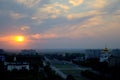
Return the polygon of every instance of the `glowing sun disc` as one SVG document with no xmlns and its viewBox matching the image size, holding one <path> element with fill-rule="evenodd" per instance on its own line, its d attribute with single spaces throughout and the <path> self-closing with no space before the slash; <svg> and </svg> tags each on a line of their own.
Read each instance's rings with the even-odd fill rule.
<svg viewBox="0 0 120 80">
<path fill-rule="evenodd" d="M 15 39 L 16 42 L 24 42 L 24 36 L 16 36 Z"/>
</svg>

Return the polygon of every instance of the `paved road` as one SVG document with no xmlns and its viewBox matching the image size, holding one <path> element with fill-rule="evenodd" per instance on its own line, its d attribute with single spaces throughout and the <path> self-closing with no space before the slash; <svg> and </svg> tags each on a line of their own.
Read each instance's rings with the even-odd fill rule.
<svg viewBox="0 0 120 80">
<path fill-rule="evenodd" d="M 63 78 L 64 79 L 66 79 L 67 75 L 65 74 L 61 71 L 52 65 L 50 65 L 51 69 L 55 71 L 56 73 L 57 74 Z M 49 59 L 45 57 L 45 60 L 50 63 L 51 63 Z"/>
<path fill-rule="evenodd" d="M 55 71 L 57 71 L 55 72 L 59 75 L 64 79 L 66 79 L 67 75 L 65 74 L 61 71 L 59 70 L 61 69 L 58 69 L 55 67 L 51 65 L 51 68 Z"/>
<path fill-rule="evenodd" d="M 51 60 L 49 60 L 49 59 L 45 57 L 45 60 L 50 63 L 52 64 L 50 65 L 51 69 L 52 69 L 59 75 L 64 79 L 66 79 L 67 75 L 62 72 L 61 70 L 88 70 L 99 75 L 103 74 L 99 72 L 94 70 L 91 68 L 79 66 L 71 62 L 69 62 L 65 61 L 65 63 L 75 66 L 71 68 L 59 68 L 59 69 L 55 67 L 54 68 L 54 64 L 53 66 Z"/>
<path fill-rule="evenodd" d="M 53 67 L 55 66 L 51 64 L 50 66 L 52 70 L 53 70 L 60 76 L 64 79 L 66 79 L 67 75 L 62 72 L 61 70 L 88 70 L 97 74 L 101 74 L 101 73 L 90 68 L 85 67 L 81 67 L 77 65 L 72 63 L 73 62 L 67 62 L 67 64 L 70 64 L 74 66 L 75 67 L 69 68 L 59 68 L 59 69 L 55 67 Z M 51 59 L 50 61 L 49 59 L 45 57 L 45 60 L 50 63 L 51 63 Z"/>
</svg>

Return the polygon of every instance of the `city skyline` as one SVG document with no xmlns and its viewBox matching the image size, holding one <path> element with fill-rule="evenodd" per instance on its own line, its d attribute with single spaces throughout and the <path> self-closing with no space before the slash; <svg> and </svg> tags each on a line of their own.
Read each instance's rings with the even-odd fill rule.
<svg viewBox="0 0 120 80">
<path fill-rule="evenodd" d="M 9 49 L 32 49 L 30 48 L 37 49 L 62 49 L 66 48 L 69 49 L 73 49 L 100 48 L 104 48 L 106 43 L 108 48 L 120 48 L 120 37 L 119 33 L 120 27 L 120 4 L 119 6 L 120 1 L 118 0 L 0 0 L 0 48 Z M 18 37 L 17 39 L 14 37 Z"/>
</svg>

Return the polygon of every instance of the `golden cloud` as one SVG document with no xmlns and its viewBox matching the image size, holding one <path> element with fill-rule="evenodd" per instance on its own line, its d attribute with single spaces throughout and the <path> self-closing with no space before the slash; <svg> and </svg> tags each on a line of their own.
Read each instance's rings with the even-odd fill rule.
<svg viewBox="0 0 120 80">
<path fill-rule="evenodd" d="M 95 0 L 87 2 L 88 8 L 99 9 L 105 7 L 106 4 L 107 6 L 107 0 Z"/>
<path fill-rule="evenodd" d="M 65 5 L 66 4 L 61 4 L 57 2 L 56 3 L 45 5 L 42 9 L 41 7 L 41 11 L 46 12 L 49 14 L 54 14 L 59 15 L 57 14 L 65 13 L 68 9 L 69 11 L 69 6 Z"/>
<path fill-rule="evenodd" d="M 88 37 L 92 37 L 96 34 L 94 33 L 100 29 L 102 28 L 97 29 L 99 28 L 95 26 L 97 26 L 102 25 L 102 21 L 103 21 L 101 16 L 97 16 L 90 18 L 87 20 L 81 23 L 70 25 L 65 25 L 64 27 L 60 26 L 57 26 L 52 28 L 45 32 L 50 34 L 53 33 L 51 34 L 56 34 L 57 36 L 57 38 L 84 38 L 85 36 Z"/>
<path fill-rule="evenodd" d="M 37 39 L 41 39 L 41 37 L 42 39 L 41 34 L 35 34 L 31 35 L 32 38 Z"/>
<path fill-rule="evenodd" d="M 17 19 L 18 19 L 26 17 L 25 15 L 19 13 L 13 12 L 11 11 L 9 15 L 12 17 L 10 18 Z"/>
<path fill-rule="evenodd" d="M 78 6 L 83 3 L 83 0 L 68 0 L 70 1 L 68 2 L 74 6 Z"/>
<path fill-rule="evenodd" d="M 17 2 L 24 5 L 29 8 L 30 8 L 37 5 L 41 0 L 16 0 Z"/>
<path fill-rule="evenodd" d="M 20 30 L 25 31 L 31 28 L 28 26 L 22 26 L 20 29 Z"/>
<path fill-rule="evenodd" d="M 80 18 L 93 15 L 99 15 L 104 14 L 104 12 L 100 12 L 100 11 L 93 10 L 93 11 L 84 12 L 80 13 L 73 13 L 66 15 L 66 18 L 69 20 Z"/>
<path fill-rule="evenodd" d="M 61 4 L 57 2 L 56 3 L 48 4 L 47 4 L 42 7 L 37 9 L 35 13 L 32 17 L 32 19 L 38 21 L 36 22 L 42 23 L 43 21 L 44 20 L 49 18 L 54 19 L 62 15 L 66 14 L 69 9 L 69 6 L 65 5 L 66 4 Z"/>
<path fill-rule="evenodd" d="M 41 33 L 43 34 L 35 34 L 31 35 L 31 38 L 36 39 L 45 39 L 56 38 L 58 36 L 56 34 L 50 33 L 51 34 L 45 33 Z"/>
</svg>

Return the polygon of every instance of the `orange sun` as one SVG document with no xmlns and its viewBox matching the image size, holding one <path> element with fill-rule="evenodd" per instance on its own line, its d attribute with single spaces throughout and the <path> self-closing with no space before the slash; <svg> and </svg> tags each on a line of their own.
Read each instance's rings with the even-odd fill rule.
<svg viewBox="0 0 120 80">
<path fill-rule="evenodd" d="M 16 36 L 15 39 L 16 42 L 24 42 L 24 36 Z"/>
</svg>

